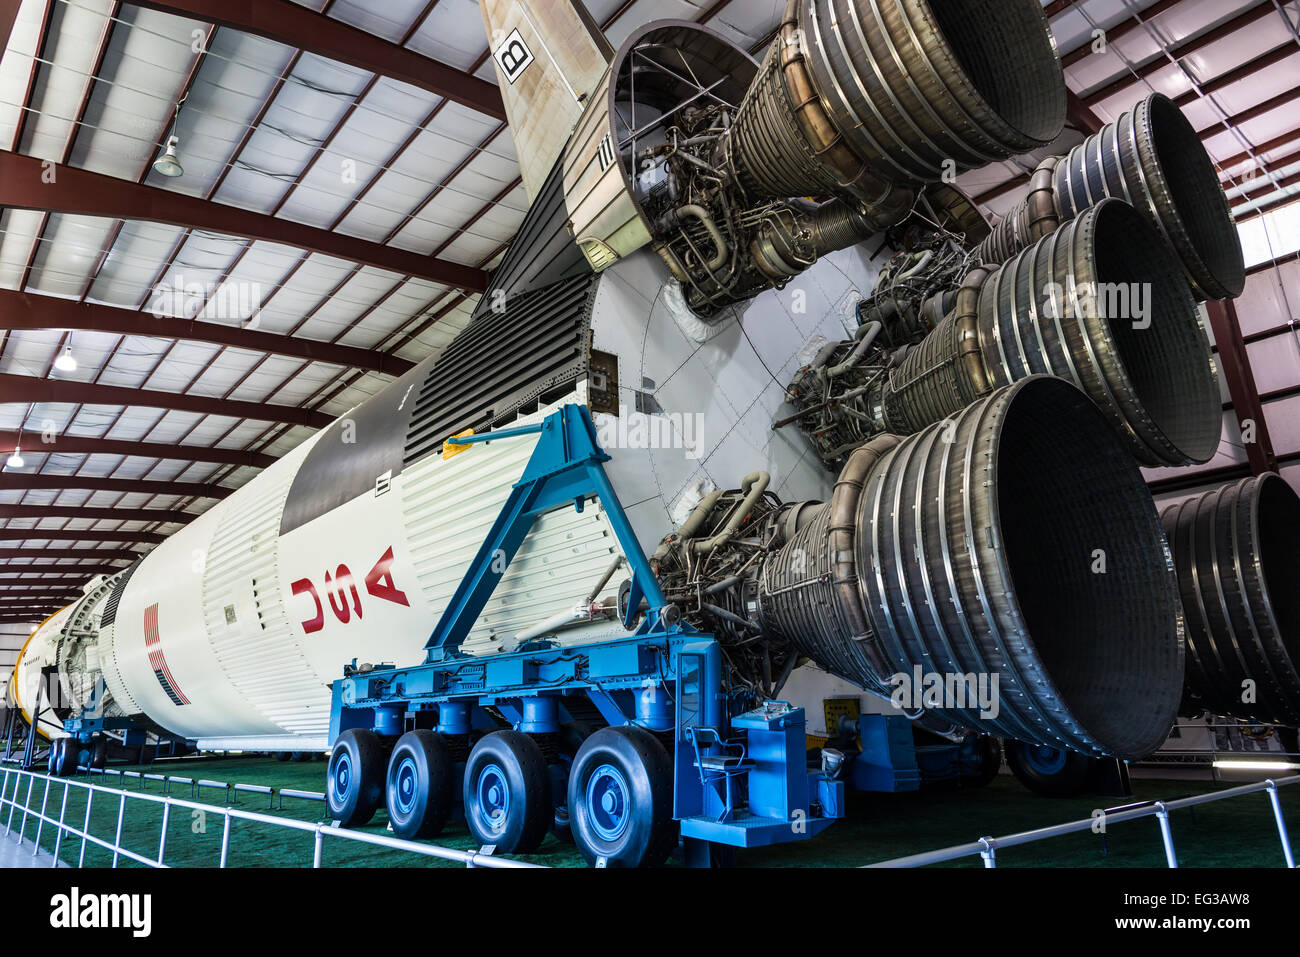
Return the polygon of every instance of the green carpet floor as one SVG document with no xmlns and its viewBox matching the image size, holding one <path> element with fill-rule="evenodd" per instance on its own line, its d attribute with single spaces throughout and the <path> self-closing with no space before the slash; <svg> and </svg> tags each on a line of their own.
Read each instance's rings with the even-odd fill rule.
<svg viewBox="0 0 1300 957">
<path fill-rule="evenodd" d="M 1036 797 L 1005 774 L 983 790 L 857 795 L 850 798 L 849 815 L 813 840 L 739 853 L 740 866 L 777 867 L 854 866 L 1088 816 L 1098 807 L 1206 792 L 1216 787 L 1208 781 L 1135 781 L 1133 799 L 1083 798 L 1059 801 Z M 1282 854 L 1268 799 L 1263 793 L 1174 813 L 1173 832 L 1182 867 L 1281 866 Z M 1102 838 L 1089 832 L 998 852 L 999 866 L 1164 867 L 1158 824 L 1151 818 L 1112 826 L 1106 840 L 1108 853 L 1102 854 Z M 145 770 L 188 777 L 324 791 L 325 762 L 291 763 L 232 757 L 162 761 Z M 249 821 L 232 821 L 228 866 L 310 866 L 313 835 Z M 216 866 L 220 859 L 223 816 L 195 817 L 188 809 L 173 809 L 168 827 L 166 861 L 170 866 Z M 336 867 L 463 866 L 337 839 L 325 840 L 323 864 Z M 162 806 L 130 801 L 122 832 L 125 847 L 151 859 L 158 853 Z M 111 840 L 117 824 L 118 798 L 98 793 L 91 804 L 90 833 Z M 524 859 L 563 868 L 586 865 L 574 847 L 549 837 L 538 852 Z M 322 818 L 321 802 L 285 799 L 284 809 L 270 814 L 314 823 Z M 472 850 L 477 846 L 463 824 L 453 823 L 436 840 L 442 846 Z M 1300 787 L 1280 791 L 1289 828 L 1300 834 Z M 86 813 L 85 791 L 73 788 L 68 799 L 66 820 L 80 827 Z M 88 843 L 84 864 L 99 867 L 111 865 L 112 853 Z M 265 796 L 239 793 L 237 808 L 268 812 Z M 75 865 L 82 846 L 79 838 L 65 838 L 59 856 Z M 46 813 L 58 817 L 63 788 L 55 784 L 46 799 Z M 220 805 L 223 799 L 219 790 L 204 790 L 198 801 Z M 54 829 L 45 826 L 39 839 L 43 848 L 53 851 Z M 386 820 L 381 813 L 365 831 L 386 834 Z M 147 793 L 162 794 L 162 782 L 145 781 Z M 25 833 L 30 841 L 36 834 L 37 822 L 29 817 Z M 981 867 L 978 857 L 945 866 Z M 32 806 L 40 807 L 44 789 L 36 786 Z M 189 798 L 189 790 L 173 785 L 174 795 Z M 21 825 L 21 810 L 11 820 L 15 833 Z M 118 866 L 140 866 L 124 858 Z"/>
</svg>

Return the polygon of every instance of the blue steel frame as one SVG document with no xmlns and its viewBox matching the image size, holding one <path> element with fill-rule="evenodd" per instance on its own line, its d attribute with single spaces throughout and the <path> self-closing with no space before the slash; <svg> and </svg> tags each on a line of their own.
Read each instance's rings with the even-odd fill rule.
<svg viewBox="0 0 1300 957">
<path fill-rule="evenodd" d="M 535 451 L 426 643 L 426 662 L 410 667 L 381 666 L 363 673 L 351 672 L 333 683 L 330 742 L 350 728 L 372 728 L 386 734 L 400 733 L 402 716 L 438 710 L 437 729 L 446 733 L 466 733 L 470 726 L 495 727 L 483 709 L 490 705 L 522 732 L 554 732 L 568 716 L 564 701 L 572 696 L 588 697 L 612 727 L 631 724 L 674 735 L 674 813 L 686 838 L 745 847 L 811 837 L 843 815 L 843 783 L 806 770 L 803 710 L 776 703 L 731 718 L 719 643 L 665 611 L 667 602 L 602 466 L 610 458 L 600 447 L 587 408 L 570 403 L 535 425 L 458 438 L 450 444 L 465 445 L 538 434 Z M 538 517 L 570 505 L 580 511 L 592 495 L 601 502 L 632 574 L 623 623 L 633 635 L 574 647 L 530 647 L 516 653 L 469 657 L 458 650 Z M 753 760 L 720 779 L 712 769 L 729 745 L 729 728 L 745 729 Z M 647 607 L 636 625 L 643 598 Z"/>
</svg>

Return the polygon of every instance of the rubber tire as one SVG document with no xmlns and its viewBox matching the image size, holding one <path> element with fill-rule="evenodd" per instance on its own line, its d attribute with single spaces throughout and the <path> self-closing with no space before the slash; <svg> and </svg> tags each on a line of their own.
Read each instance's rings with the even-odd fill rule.
<svg viewBox="0 0 1300 957">
<path fill-rule="evenodd" d="M 418 729 L 406 733 L 397 742 L 389 758 L 385 793 L 389 819 L 394 833 L 405 840 L 432 837 L 440 833 L 446 823 L 453 805 L 454 770 L 445 744 L 437 732 L 429 729 Z M 414 764 L 414 802 L 409 811 L 403 813 L 397 800 L 399 764 L 409 758 Z"/>
<path fill-rule="evenodd" d="M 58 755 L 62 739 L 55 739 L 50 742 L 47 758 L 47 773 L 52 776 L 58 776 Z"/>
<path fill-rule="evenodd" d="M 311 760 L 311 752 L 303 751 L 292 751 L 289 760 L 294 763 L 303 763 Z"/>
<path fill-rule="evenodd" d="M 79 747 L 77 742 L 71 738 L 66 737 L 59 740 L 55 774 L 60 777 L 71 777 L 75 774 Z"/>
<path fill-rule="evenodd" d="M 586 740 L 575 759 L 570 775 L 568 793 L 570 827 L 575 843 L 590 865 L 602 857 L 609 867 L 649 867 L 663 864 L 677 844 L 678 829 L 672 815 L 672 762 L 665 748 L 653 734 L 641 728 L 623 726 L 602 728 Z M 613 838 L 604 837 L 597 831 L 587 799 L 588 785 L 596 770 L 607 764 L 619 772 L 627 786 L 626 802 L 629 819 L 622 832 Z"/>
<path fill-rule="evenodd" d="M 1025 752 L 1032 746 L 1019 741 L 1005 741 L 1004 750 L 1009 767 L 1018 780 L 1030 791 L 1045 797 L 1061 798 L 1078 796 L 1086 789 L 1090 780 L 1095 761 L 1076 752 L 1065 751 L 1065 763 L 1059 772 L 1048 774 L 1033 765 Z"/>
<path fill-rule="evenodd" d="M 369 822 L 382 804 L 385 778 L 385 756 L 383 744 L 376 733 L 369 729 L 349 729 L 341 734 L 335 743 L 327 771 L 326 797 L 329 814 L 344 827 L 360 827 Z M 346 761 L 348 765 L 347 788 L 340 794 L 337 778 L 340 764 Z"/>
<path fill-rule="evenodd" d="M 998 739 L 986 736 L 979 736 L 975 746 L 981 758 L 979 770 L 973 773 L 962 773 L 960 779 L 962 786 L 969 788 L 978 788 L 986 786 L 996 778 L 1000 770 L 1003 758 L 1003 749 Z"/>
<path fill-rule="evenodd" d="M 492 732 L 481 738 L 471 751 L 464 773 L 463 799 L 466 822 L 475 838 L 483 845 L 494 845 L 501 853 L 530 853 L 540 846 L 553 822 L 554 811 L 546 759 L 538 744 L 527 734 L 511 730 Z M 493 829 L 484 821 L 479 798 L 479 780 L 484 771 L 494 763 L 505 774 L 508 802 L 502 823 Z"/>
<path fill-rule="evenodd" d="M 91 750 L 91 759 L 90 766 L 94 769 L 102 769 L 106 766 L 108 750 L 108 740 L 101 736 L 94 739 Z"/>
<path fill-rule="evenodd" d="M 278 762 L 288 762 L 291 757 L 291 753 L 286 751 L 278 751 L 272 753 L 272 757 Z"/>
</svg>

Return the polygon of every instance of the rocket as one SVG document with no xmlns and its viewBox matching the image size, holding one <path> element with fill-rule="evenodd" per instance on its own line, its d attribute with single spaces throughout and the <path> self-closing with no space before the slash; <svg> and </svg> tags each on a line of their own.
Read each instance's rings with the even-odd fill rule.
<svg viewBox="0 0 1300 957">
<path fill-rule="evenodd" d="M 663 555 L 661 542 L 745 476 L 761 475 L 763 505 L 848 501 L 807 436 L 770 426 L 787 413 L 790 379 L 858 327 L 856 312 L 907 225 L 922 222 L 979 243 L 989 230 L 949 184 L 952 174 L 1049 144 L 1061 130 L 1067 105 L 1060 63 L 1038 0 L 998 2 L 791 0 L 772 44 L 758 61 L 713 31 L 680 20 L 648 23 L 613 51 L 579 2 L 483 0 L 481 6 L 531 209 L 467 327 L 450 343 L 312 437 L 121 573 L 88 584 L 84 598 L 40 626 L 22 653 L 12 688 L 27 714 L 44 670 L 53 665 L 59 688 L 53 723 L 91 709 L 213 749 L 306 750 L 327 748 L 331 684 L 350 662 L 413 664 L 532 451 L 532 440 L 456 446 L 449 438 L 538 420 L 567 402 L 589 407 L 611 460 L 605 467 L 645 552 Z M 1117 568 L 1130 557 L 1154 591 L 1151 613 L 1130 616 L 1134 632 L 1089 656 L 1088 624 L 1071 625 L 1072 643 L 1035 663 L 1035 712 L 1063 710 L 1051 672 L 1073 686 L 1107 672 L 1137 676 L 1103 701 L 1091 689 L 1088 709 L 1119 725 L 1129 707 L 1172 711 L 1182 665 L 1166 545 L 1133 461 L 1114 449 L 1088 445 L 1050 450 L 1062 471 L 1078 453 L 1117 499 L 1089 497 L 1062 510 L 1113 510 L 1131 522 L 1059 520 L 1062 535 L 1106 535 Z M 516 556 L 460 651 L 472 662 L 539 638 L 570 646 L 627 634 L 618 614 L 618 546 L 600 507 L 544 516 Z M 764 593 L 772 619 L 753 628 L 820 664 L 843 659 L 833 645 L 862 640 L 852 626 L 803 629 L 787 594 Z M 1006 429 L 972 425 L 970 442 L 1013 432 L 1029 449 L 1033 395 L 1049 397 L 1064 436 L 1082 403 L 1039 386 L 988 400 Z M 1032 628 L 1050 609 L 1038 608 L 997 640 L 1032 658 Z M 1056 517 L 1039 508 L 1018 534 L 1050 536 Z M 919 509 L 970 507 L 952 488 Z M 999 508 L 1009 528 L 1022 501 L 1004 497 Z M 1012 575 L 987 602 L 1014 602 Z M 1073 494 L 1063 484 L 1042 500 L 1066 503 Z M 953 637 L 940 628 L 925 639 L 935 649 Z M 804 572 L 780 557 L 796 588 Z M 1089 420 L 1078 435 L 1108 433 Z M 726 614 L 744 619 L 744 596 Z M 995 649 L 983 665 L 1001 668 Z"/>
</svg>

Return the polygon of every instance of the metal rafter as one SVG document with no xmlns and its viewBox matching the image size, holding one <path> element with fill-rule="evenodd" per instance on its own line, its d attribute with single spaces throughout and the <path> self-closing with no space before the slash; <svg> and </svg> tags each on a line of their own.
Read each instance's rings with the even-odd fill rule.
<svg viewBox="0 0 1300 957">
<path fill-rule="evenodd" d="M 159 544 L 166 536 L 157 533 L 131 530 L 79 529 L 20 528 L 8 527 L 0 530 L 0 542 L 26 541 L 87 541 Z"/>
<path fill-rule="evenodd" d="M 1132 71 L 1081 97 L 1085 104 L 1094 105 L 1122 91 L 1132 84 L 1148 77 L 1168 64 L 1170 56 L 1175 60 L 1181 60 L 1238 31 L 1260 21 L 1276 12 L 1270 0 L 1259 0 L 1246 11 L 1217 26 L 1168 46 L 1134 67 Z M 1147 26 L 1147 18 L 1142 17 L 1142 25 Z"/>
<path fill-rule="evenodd" d="M 10 374 L 0 374 L 0 402 L 19 402 L 74 403 L 119 406 L 138 406 L 285 423 L 322 428 L 332 421 L 331 417 L 292 406 L 281 406 L 258 402 L 214 398 L 205 396 L 84 383 L 71 380 L 54 380 Z"/>
<path fill-rule="evenodd" d="M 112 333 L 123 335 L 204 342 L 254 351 L 379 372 L 396 377 L 413 367 L 410 361 L 375 351 L 214 322 L 183 318 L 159 317 L 144 312 L 13 290 L 0 290 L 0 306 L 11 329 L 63 329 Z"/>
<path fill-rule="evenodd" d="M 1218 350 L 1219 363 L 1232 400 L 1232 408 L 1240 426 L 1244 431 L 1249 423 L 1252 428 L 1255 441 L 1244 445 L 1253 475 L 1276 470 L 1277 461 L 1272 445 L 1260 395 L 1257 388 L 1233 302 L 1229 300 L 1224 302 L 1210 301 L 1205 304 Z"/>
<path fill-rule="evenodd" d="M 19 446 L 25 438 L 31 450 L 47 454 L 99 454 L 245 466 L 264 468 L 277 461 L 274 456 L 235 449 L 177 445 L 169 443 L 130 441 L 87 436 L 77 436 L 60 433 L 50 436 L 29 432 L 21 434 L 13 430 L 0 430 L 0 450 Z M 0 505 L 0 517 L 4 517 L 4 507 Z"/>
<path fill-rule="evenodd" d="M 163 524 L 173 523 L 184 524 L 195 518 L 198 514 L 175 510 L 136 508 L 127 508 L 119 506 L 55 506 L 0 503 L 0 518 L 11 519 L 34 519 L 97 520 L 120 522 L 141 522 Z M 255 455 L 255 453 L 241 451 L 242 455 Z"/>
<path fill-rule="evenodd" d="M 0 151 L 0 205 L 15 208 L 45 210 L 111 218 L 152 221 L 288 245 L 378 268 L 418 276 L 437 283 L 481 292 L 486 287 L 487 275 L 481 270 L 231 206 L 59 164 L 49 169 L 38 158 Z"/>
<path fill-rule="evenodd" d="M 83 490 L 177 496 L 192 499 L 197 498 L 222 499 L 233 493 L 233 489 L 214 484 L 157 480 L 109 478 L 79 475 L 57 475 L 42 473 L 6 472 L 0 475 L 0 491 L 45 489 L 50 490 L 79 489 Z"/>
<path fill-rule="evenodd" d="M 497 85 L 288 0 L 134 0 L 137 6 L 208 22 L 258 36 L 424 89 L 498 119 L 505 119 L 504 104 Z"/>
<path fill-rule="evenodd" d="M 142 553 L 124 549 L 67 548 L 59 549 L 25 548 L 20 547 L 14 548 L 0 548 L 0 559 L 6 560 L 24 558 L 40 559 L 53 558 L 74 558 L 107 561 L 115 561 L 119 560 L 132 561 L 142 557 Z"/>
</svg>

